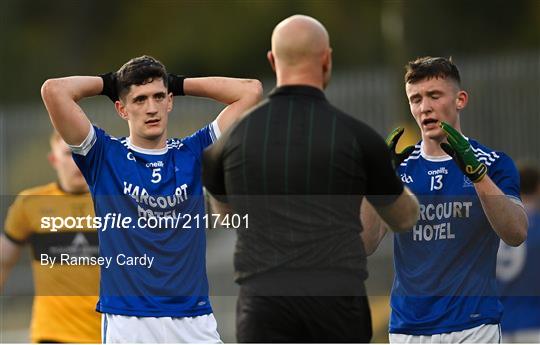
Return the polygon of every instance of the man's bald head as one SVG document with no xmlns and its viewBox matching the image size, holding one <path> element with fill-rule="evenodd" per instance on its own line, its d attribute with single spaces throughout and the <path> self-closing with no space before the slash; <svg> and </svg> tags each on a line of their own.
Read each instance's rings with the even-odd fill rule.
<svg viewBox="0 0 540 345">
<path fill-rule="evenodd" d="M 272 35 L 272 52 L 275 59 L 281 63 L 292 66 L 320 59 L 329 49 L 329 36 L 324 26 L 318 21 L 311 17 L 303 15 L 294 15 L 280 22 L 275 28 Z"/>
<path fill-rule="evenodd" d="M 280 22 L 275 28 L 272 35 L 272 49 L 268 54 L 268 58 L 272 67 L 276 72 L 278 86 L 290 84 L 298 84 L 309 85 L 323 89 L 327 86 L 331 76 L 332 62 L 331 55 L 332 51 L 329 44 L 329 36 L 324 26 L 318 21 L 311 17 L 303 15 L 294 15 Z"/>
</svg>

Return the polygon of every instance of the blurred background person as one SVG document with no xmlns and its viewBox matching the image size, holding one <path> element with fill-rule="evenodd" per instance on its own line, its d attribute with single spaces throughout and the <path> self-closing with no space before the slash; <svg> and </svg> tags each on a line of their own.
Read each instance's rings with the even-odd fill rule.
<svg viewBox="0 0 540 345">
<path fill-rule="evenodd" d="M 497 277 L 504 310 L 501 322 L 503 342 L 508 343 L 540 343 L 540 271 L 538 267 L 540 260 L 540 168 L 537 162 L 529 161 L 523 161 L 518 163 L 521 184 L 520 189 L 521 196 L 529 221 L 528 239 L 518 247 L 511 247 L 501 241 L 498 254 L 497 267 Z"/>
<path fill-rule="evenodd" d="M 57 174 L 57 181 L 22 191 L 9 209 L 5 222 L 5 232 L 0 235 L 0 286 L 2 290 L 13 266 L 18 262 L 24 244 L 31 244 L 32 266 L 35 292 L 30 330 L 31 341 L 38 343 L 58 342 L 77 343 L 101 343 L 100 331 L 101 317 L 95 310 L 97 299 L 99 276 L 99 266 L 85 265 L 68 266 L 59 264 L 59 257 L 63 252 L 75 256 L 98 256 L 96 229 L 89 228 L 79 229 L 59 229 L 54 233 L 50 228 L 42 226 L 42 217 L 82 217 L 93 216 L 93 204 L 84 178 L 72 159 L 71 150 L 55 130 L 50 138 L 51 150 L 47 158 Z M 41 264 L 41 254 L 57 258 L 55 265 Z"/>
</svg>

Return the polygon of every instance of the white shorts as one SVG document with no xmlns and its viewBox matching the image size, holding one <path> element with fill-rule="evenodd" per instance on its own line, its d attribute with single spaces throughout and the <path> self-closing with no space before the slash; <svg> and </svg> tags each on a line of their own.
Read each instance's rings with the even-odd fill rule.
<svg viewBox="0 0 540 345">
<path fill-rule="evenodd" d="M 392 343 L 501 343 L 501 336 L 500 325 L 496 324 L 484 324 L 479 326 L 461 331 L 430 335 L 412 335 L 392 333 L 389 334 L 389 342 Z"/>
<path fill-rule="evenodd" d="M 141 317 L 110 314 L 104 313 L 102 316 L 102 343 L 222 343 L 217 328 L 217 324 L 213 314 L 203 315 L 195 317 L 183 317 L 179 318 L 163 317 Z"/>
</svg>

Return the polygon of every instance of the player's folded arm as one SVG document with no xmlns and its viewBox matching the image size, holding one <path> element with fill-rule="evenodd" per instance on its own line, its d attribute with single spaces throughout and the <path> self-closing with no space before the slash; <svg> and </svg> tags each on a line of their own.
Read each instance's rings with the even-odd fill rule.
<svg viewBox="0 0 540 345">
<path fill-rule="evenodd" d="M 225 132 L 229 128 L 246 113 L 246 111 L 255 105 L 261 100 L 263 91 L 261 81 L 254 79 L 244 79 L 221 77 L 205 77 L 201 78 L 185 78 L 183 85 L 183 90 L 186 95 L 209 98 L 227 105 L 216 118 L 221 132 Z"/>
<path fill-rule="evenodd" d="M 87 136 L 92 125 L 86 115 L 77 102 L 84 98 L 97 95 L 102 91 L 103 83 L 100 77 L 75 76 L 55 79 L 48 79 L 43 85 L 41 89 L 42 98 L 53 125 L 67 144 L 72 145 L 80 145 Z"/>
</svg>

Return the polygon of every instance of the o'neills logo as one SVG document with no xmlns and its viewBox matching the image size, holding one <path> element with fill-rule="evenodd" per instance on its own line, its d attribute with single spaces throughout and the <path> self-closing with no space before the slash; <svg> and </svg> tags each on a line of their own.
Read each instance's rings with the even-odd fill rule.
<svg viewBox="0 0 540 345">
<path fill-rule="evenodd" d="M 155 161 L 157 162 L 152 162 L 146 163 L 146 167 L 156 168 L 159 167 L 164 167 L 164 163 L 161 161 Z"/>
<path fill-rule="evenodd" d="M 428 175 L 433 175 L 448 174 L 448 170 L 444 167 L 442 167 L 436 170 L 432 170 L 428 171 Z"/>
</svg>

